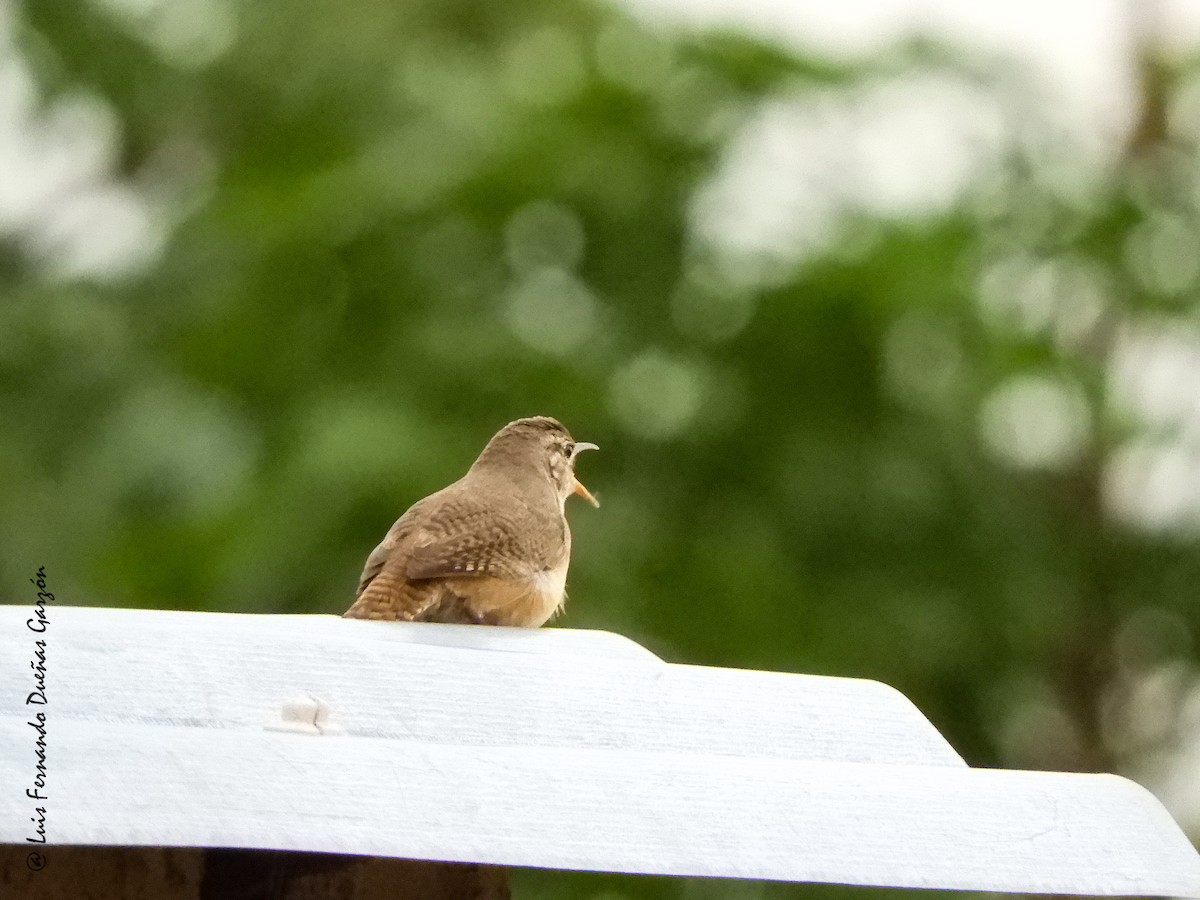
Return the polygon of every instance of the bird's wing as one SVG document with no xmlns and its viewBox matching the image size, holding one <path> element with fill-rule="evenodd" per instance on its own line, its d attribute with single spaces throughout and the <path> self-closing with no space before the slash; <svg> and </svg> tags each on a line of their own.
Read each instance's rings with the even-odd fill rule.
<svg viewBox="0 0 1200 900">
<path fill-rule="evenodd" d="M 494 492 L 460 488 L 457 483 L 417 503 L 397 521 L 366 561 L 354 603 L 345 615 L 350 618 L 456 621 L 479 621 L 452 582 L 474 576 L 489 576 L 504 580 L 525 581 L 548 569 L 559 567 L 569 549 L 565 520 L 553 504 L 539 510 Z"/>
<path fill-rule="evenodd" d="M 407 510 L 391 527 L 383 540 L 374 549 L 367 558 L 356 592 L 356 597 L 360 596 L 379 575 L 390 561 L 395 564 L 408 548 L 417 523 L 424 514 L 424 510 L 437 500 L 438 495 L 434 494 L 419 501 Z"/>
<path fill-rule="evenodd" d="M 356 592 L 355 597 L 361 596 L 363 592 L 380 573 L 388 560 L 395 546 L 395 540 L 390 540 L 393 532 L 389 532 L 388 536 L 378 545 L 374 549 L 367 558 Z"/>
<path fill-rule="evenodd" d="M 462 607 L 461 598 L 443 582 L 432 581 L 418 582 L 408 579 L 404 573 L 405 555 L 401 552 L 395 555 L 385 556 L 375 575 L 364 583 L 351 607 L 344 615 L 349 618 L 419 621 L 471 621 Z"/>
<path fill-rule="evenodd" d="M 552 515 L 536 511 L 521 503 L 491 503 L 475 495 L 448 495 L 429 516 L 415 536 L 405 569 L 408 579 L 420 580 L 452 576 L 488 576 L 524 580 L 559 563 L 565 547 L 565 521 L 555 508 Z"/>
</svg>

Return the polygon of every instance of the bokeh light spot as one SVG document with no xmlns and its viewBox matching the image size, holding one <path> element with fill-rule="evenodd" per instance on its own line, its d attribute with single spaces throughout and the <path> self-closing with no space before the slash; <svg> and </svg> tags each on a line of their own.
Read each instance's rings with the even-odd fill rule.
<svg viewBox="0 0 1200 900">
<path fill-rule="evenodd" d="M 508 292 L 504 314 L 506 322 L 517 337 L 534 349 L 554 355 L 566 355 L 576 349 L 594 333 L 598 317 L 595 299 L 587 287 L 568 272 L 558 268 L 544 268 L 533 272 L 518 281 Z"/>
<path fill-rule="evenodd" d="M 1108 370 L 1109 394 L 1113 407 L 1131 422 L 1168 430 L 1196 430 L 1200 424 L 1200 331 L 1188 324 L 1164 319 L 1145 318 L 1127 323 L 1119 332 Z M 1194 431 L 1195 436 L 1200 437 L 1200 431 Z"/>
<path fill-rule="evenodd" d="M 1170 296 L 1182 293 L 1194 285 L 1200 272 L 1200 228 L 1194 219 L 1160 212 L 1133 230 L 1125 242 L 1125 257 L 1127 266 L 1137 280 L 1150 292 Z"/>
<path fill-rule="evenodd" d="M 1106 466 L 1103 485 L 1105 503 L 1110 513 L 1120 521 L 1149 532 L 1181 531 L 1192 533 L 1200 524 L 1200 451 L 1178 442 L 1164 442 L 1150 437 L 1131 441 L 1114 453 Z"/>
<path fill-rule="evenodd" d="M 1089 407 L 1079 386 L 1069 381 L 1048 375 L 1020 375 L 1001 384 L 985 401 L 980 411 L 980 430 L 985 444 L 1000 457 L 1021 467 L 1055 468 L 1071 461 L 1082 451 L 1089 435 L 1090 425 Z"/>
<path fill-rule="evenodd" d="M 699 413 L 703 391 L 703 373 L 697 365 L 655 349 L 635 357 L 612 376 L 610 393 L 613 412 L 624 427 L 631 432 L 652 439 L 667 439 L 683 431 Z"/>
</svg>

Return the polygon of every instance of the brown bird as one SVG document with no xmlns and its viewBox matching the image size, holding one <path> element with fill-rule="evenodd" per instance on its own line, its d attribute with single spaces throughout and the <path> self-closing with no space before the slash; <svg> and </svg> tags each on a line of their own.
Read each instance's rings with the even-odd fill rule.
<svg viewBox="0 0 1200 900">
<path fill-rule="evenodd" d="M 565 428 L 552 417 L 522 418 L 507 425 L 492 438 L 464 477 L 413 505 L 397 521 L 368 558 L 358 586 L 357 599 L 344 616 L 356 618 L 486 624 L 537 627 L 549 620 L 563 603 L 572 537 L 565 516 L 565 501 L 573 493 L 598 506 L 598 502 L 576 478 L 573 467 L 580 451 L 597 448 L 593 443 L 575 442 Z"/>
</svg>

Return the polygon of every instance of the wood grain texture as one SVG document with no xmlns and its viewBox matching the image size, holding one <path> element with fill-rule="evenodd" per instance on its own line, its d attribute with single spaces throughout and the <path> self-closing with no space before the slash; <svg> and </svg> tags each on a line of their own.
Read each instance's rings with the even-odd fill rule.
<svg viewBox="0 0 1200 900">
<path fill-rule="evenodd" d="M 25 865 L 25 848 L 0 845 L 0 896 L 8 900 L 31 898 L 38 900 L 510 900 L 505 871 L 487 866 L 339 855 L 289 852 L 141 847 L 55 847 L 46 851 L 47 863 L 43 870 L 34 873 Z"/>
<path fill-rule="evenodd" d="M 550 631 L 523 633 L 522 652 L 506 651 L 507 629 L 442 626 L 440 644 L 400 639 L 392 623 L 353 622 L 330 617 L 270 617 L 59 609 L 51 611 L 51 791 L 48 835 L 56 844 L 197 846 L 311 851 L 486 864 L 995 891 L 1200 897 L 1200 857 L 1158 802 L 1134 783 L 1117 777 L 968 769 L 901 695 L 871 682 L 673 666 L 605 641 L 603 652 L 577 654 Z M 31 774 L 31 739 L 18 691 L 0 695 L 0 784 L 24 784 Z M 318 691 L 342 719 L 343 732 L 316 736 L 266 730 L 278 698 Z M 0 607 L 0 683 L 20 683 L 26 609 Z M 22 843 L 27 804 L 15 790 L 0 793 L 0 843 Z M 459 633 L 474 646 L 451 646 Z M 591 639 L 575 634 L 581 652 Z"/>
<path fill-rule="evenodd" d="M 120 722 L 141 722 L 172 726 L 257 729 L 277 718 L 284 702 L 298 695 L 317 695 L 331 708 L 334 721 L 349 735 L 474 745 L 591 747 L 880 762 L 963 765 L 961 758 L 911 703 L 893 688 L 871 681 L 666 664 L 614 635 L 555 629 L 538 630 L 347 620 L 332 616 L 260 616 L 152 611 L 63 608 L 53 611 L 50 639 L 53 652 L 54 717 Z M 9 671 L 19 684 L 28 654 L 23 608 L 0 606 L 0 678 Z M 0 713 L 9 712 L 19 696 L 0 696 Z"/>
<path fill-rule="evenodd" d="M 45 848 L 46 866 L 39 872 L 30 871 L 26 864 L 27 846 L 0 846 L 0 897 L 47 900 L 198 900 L 203 870 L 203 851 L 196 849 L 69 847 Z"/>
<path fill-rule="evenodd" d="M 1129 781 L 1109 776 L 722 757 L 698 754 L 439 745 L 379 738 L 309 737 L 265 732 L 71 721 L 59 723 L 55 798 L 50 826 L 55 840 L 68 843 L 269 848 L 541 867 L 995 891 L 1200 897 L 1200 858 L 1155 799 Z M 20 840 L 19 811 L 10 795 L 0 802 L 0 842 Z M 0 758 L 8 759 L 24 731 L 8 719 L 0 723 Z M 0 773 L 7 785 L 18 775 L 6 762 Z"/>
</svg>

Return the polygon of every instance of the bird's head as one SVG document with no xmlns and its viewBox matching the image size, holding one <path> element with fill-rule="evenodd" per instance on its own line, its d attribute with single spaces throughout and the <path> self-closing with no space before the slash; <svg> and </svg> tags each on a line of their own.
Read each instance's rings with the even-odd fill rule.
<svg viewBox="0 0 1200 900">
<path fill-rule="evenodd" d="M 532 417 L 517 420 L 508 424 L 493 437 L 479 457 L 476 466 L 515 466 L 519 471 L 530 473 L 536 471 L 548 476 L 562 504 L 570 494 L 577 494 L 596 507 L 598 502 L 576 477 L 574 470 L 576 460 L 581 451 L 598 448 L 594 443 L 576 442 L 561 423 L 550 417 Z"/>
</svg>

